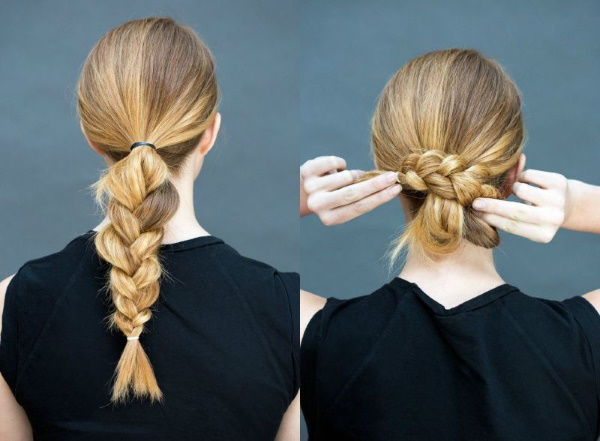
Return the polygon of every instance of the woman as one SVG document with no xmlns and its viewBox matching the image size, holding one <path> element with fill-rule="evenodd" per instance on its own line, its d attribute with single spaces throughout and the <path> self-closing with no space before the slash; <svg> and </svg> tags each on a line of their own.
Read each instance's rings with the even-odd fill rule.
<svg viewBox="0 0 600 441">
<path fill-rule="evenodd" d="M 5 440 L 141 440 L 194 439 L 295 440 L 299 438 L 298 365 L 298 274 L 279 271 L 265 264 L 243 256 L 219 238 L 209 234 L 194 217 L 193 183 L 217 137 L 221 119 L 217 110 L 218 92 L 212 55 L 192 29 L 167 18 L 149 18 L 127 22 L 107 33 L 94 47 L 86 60 L 78 85 L 78 108 L 83 133 L 93 150 L 104 157 L 109 167 L 94 186 L 98 203 L 107 211 L 100 225 L 74 238 L 59 252 L 26 262 L 16 274 L 3 281 L 0 295 L 4 306 L 0 350 L 0 439 Z"/>
<path fill-rule="evenodd" d="M 302 214 L 316 213 L 327 226 L 342 223 L 399 196 L 409 225 L 392 248 L 391 261 L 406 251 L 406 261 L 399 276 L 370 294 L 347 300 L 301 293 L 302 348 L 301 352 L 302 406 L 311 440 L 596 440 L 599 434 L 600 316 L 600 290 L 562 301 L 553 301 L 529 296 L 503 280 L 494 267 L 493 250 L 500 242 L 496 227 L 541 242 L 548 242 L 560 227 L 600 234 L 600 188 L 550 173 L 525 169 L 523 150 L 524 131 L 519 91 L 498 63 L 472 50 L 453 49 L 428 53 L 410 61 L 396 73 L 383 90 L 372 121 L 372 147 L 377 170 L 372 172 L 349 171 L 341 158 L 321 157 L 302 165 Z M 503 201 L 513 192 L 526 203 Z"/>
</svg>

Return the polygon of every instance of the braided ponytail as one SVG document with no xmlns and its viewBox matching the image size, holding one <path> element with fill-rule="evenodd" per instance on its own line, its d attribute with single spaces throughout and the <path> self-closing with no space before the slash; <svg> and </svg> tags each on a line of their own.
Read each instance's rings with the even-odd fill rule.
<svg viewBox="0 0 600 441">
<path fill-rule="evenodd" d="M 372 149 L 378 169 L 365 174 L 359 181 L 364 181 L 387 171 L 396 171 L 414 216 L 396 242 L 391 255 L 392 263 L 405 247 L 426 256 L 451 254 L 466 240 L 485 249 L 499 246 L 500 239 L 497 230 L 476 215 L 471 206 L 476 197 L 502 198 L 507 171 L 518 162 L 524 138 L 520 96 L 516 87 L 498 63 L 472 50 L 452 49 L 428 53 L 410 61 L 396 73 L 383 90 L 372 121 Z"/>
<path fill-rule="evenodd" d="M 94 46 L 85 63 L 78 84 L 78 111 L 81 118 L 81 127 L 89 141 L 103 151 L 112 164 L 93 186 L 96 201 L 110 221 L 94 237 L 97 254 L 111 266 L 105 287 L 112 300 L 113 307 L 108 318 L 108 328 L 118 330 L 127 338 L 116 367 L 111 399 L 112 403 L 126 402 L 132 393 L 135 398 L 147 398 L 152 402 L 163 400 L 163 395 L 149 359 L 139 338 L 152 317 L 152 308 L 159 298 L 161 278 L 163 271 L 159 257 L 165 227 L 179 207 L 179 195 L 172 181 L 197 149 L 205 130 L 213 121 L 217 111 L 218 93 L 213 60 L 209 50 L 189 27 L 178 24 L 173 19 L 152 17 L 127 22 L 109 32 Z M 153 143 L 157 149 L 146 146 L 130 149 L 131 144 L 142 140 Z"/>
<path fill-rule="evenodd" d="M 95 235 L 95 246 L 99 256 L 111 265 L 109 281 L 109 287 L 115 309 L 109 318 L 109 326 L 120 330 L 128 339 L 116 369 L 116 378 L 113 388 L 113 402 L 124 401 L 128 396 L 130 385 L 136 396 L 148 395 L 152 401 L 161 401 L 162 394 L 147 356 L 138 338 L 144 330 L 144 326 L 152 316 L 151 307 L 158 299 L 161 267 L 158 257 L 158 251 L 162 241 L 165 225 L 175 213 L 179 205 L 179 197 L 176 189 L 169 179 L 170 174 L 167 165 L 152 148 L 136 148 L 124 159 L 112 166 L 95 185 L 97 202 L 102 205 L 105 193 L 109 196 L 105 209 L 110 222 Z"/>
</svg>

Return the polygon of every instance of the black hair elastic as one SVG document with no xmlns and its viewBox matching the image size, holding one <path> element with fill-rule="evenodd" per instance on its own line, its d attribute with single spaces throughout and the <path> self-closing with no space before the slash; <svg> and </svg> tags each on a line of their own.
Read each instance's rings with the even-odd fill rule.
<svg viewBox="0 0 600 441">
<path fill-rule="evenodd" d="M 136 142 L 131 145 L 130 150 L 132 150 L 137 147 L 142 146 L 149 146 L 156 150 L 156 148 L 153 144 L 146 142 Z"/>
</svg>

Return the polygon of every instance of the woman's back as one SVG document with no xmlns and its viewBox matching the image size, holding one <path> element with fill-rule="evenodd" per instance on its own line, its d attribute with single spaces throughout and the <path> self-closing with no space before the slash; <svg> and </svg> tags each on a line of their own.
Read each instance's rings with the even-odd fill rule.
<svg viewBox="0 0 600 441">
<path fill-rule="evenodd" d="M 332 298 L 309 322 L 302 341 L 302 400 L 304 413 L 312 440 L 344 439 L 349 440 L 471 440 L 595 440 L 599 434 L 598 385 L 600 381 L 600 315 L 588 301 L 579 296 L 562 301 L 553 301 L 529 296 L 509 284 L 500 285 L 453 308 L 447 309 L 427 295 L 415 284 L 401 278 L 396 278 L 370 295 L 347 300 Z"/>
<path fill-rule="evenodd" d="M 148 355 L 164 395 L 164 402 L 152 404 L 146 400 L 134 400 L 124 406 L 110 404 L 110 384 L 126 340 L 120 332 L 108 332 L 105 320 L 112 308 L 110 299 L 103 288 L 109 267 L 95 252 L 93 239 L 95 231 L 91 230 L 73 239 L 62 251 L 25 263 L 13 278 L 7 290 L 3 318 L 0 370 L 30 419 L 37 440 L 229 439 L 274 439 L 283 415 L 298 390 L 298 305 L 299 279 L 297 274 L 281 272 L 265 264 L 243 256 L 216 236 L 203 236 L 161 246 L 159 255 L 166 273 L 160 287 L 160 298 L 152 308 L 154 312 L 140 339 Z"/>
</svg>

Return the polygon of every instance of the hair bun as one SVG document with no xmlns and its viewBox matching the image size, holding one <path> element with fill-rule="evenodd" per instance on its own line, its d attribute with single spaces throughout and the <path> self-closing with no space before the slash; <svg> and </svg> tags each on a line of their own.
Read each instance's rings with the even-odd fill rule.
<svg viewBox="0 0 600 441">
<path fill-rule="evenodd" d="M 398 178 L 403 187 L 412 190 L 433 194 L 447 200 L 456 200 L 460 205 L 469 206 L 478 197 L 500 198 L 500 192 L 497 188 L 487 183 L 491 176 L 489 168 L 484 164 L 469 164 L 458 154 L 448 154 L 440 150 L 433 149 L 418 153 L 411 153 L 404 158 L 398 174 Z"/>
</svg>

